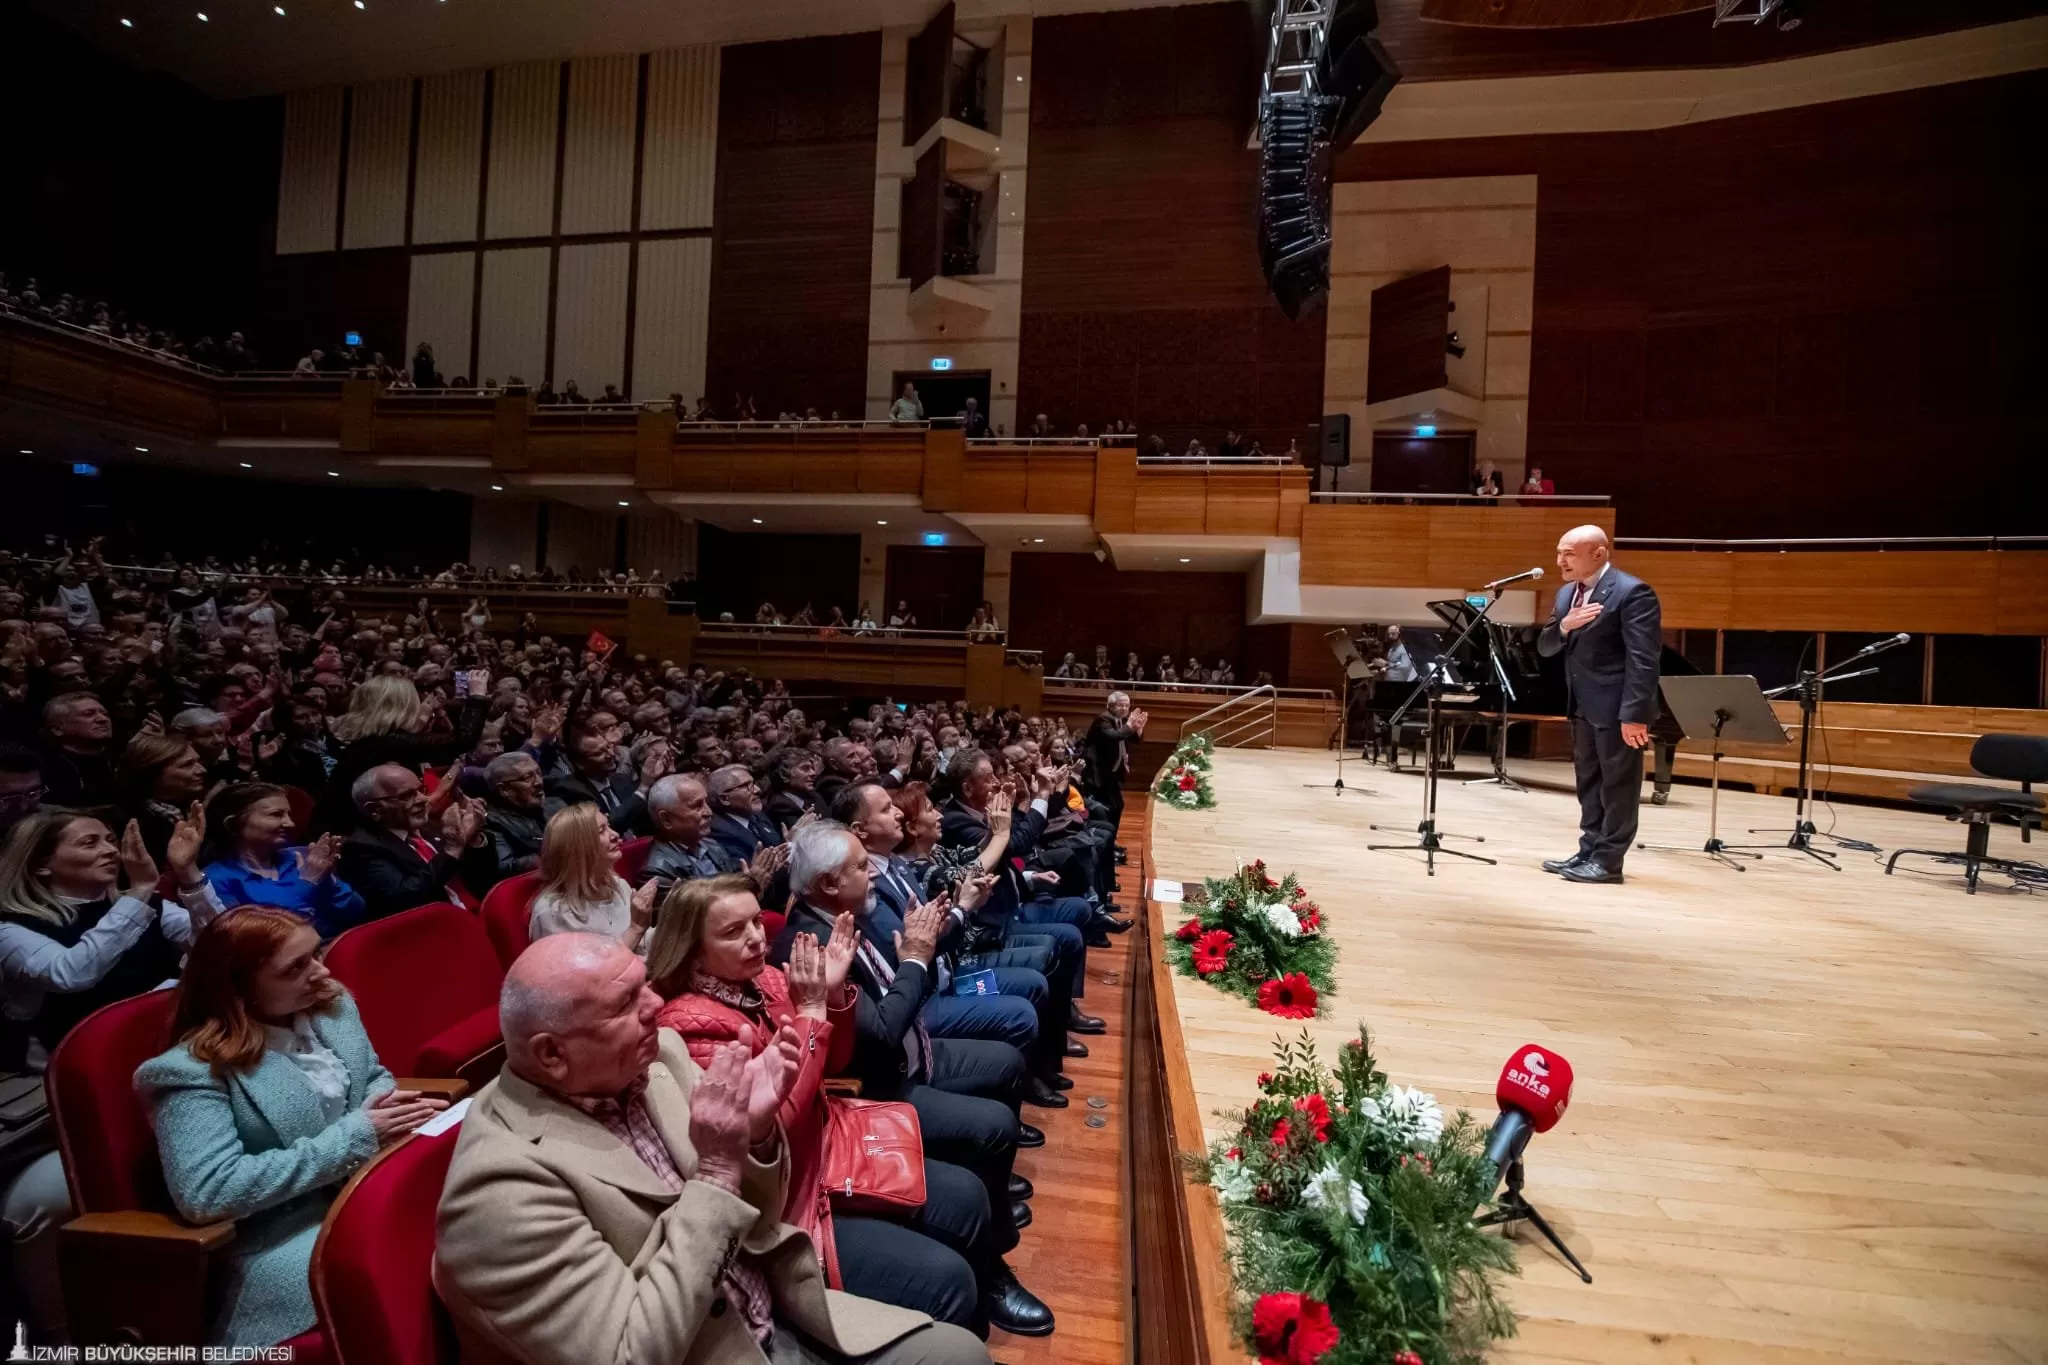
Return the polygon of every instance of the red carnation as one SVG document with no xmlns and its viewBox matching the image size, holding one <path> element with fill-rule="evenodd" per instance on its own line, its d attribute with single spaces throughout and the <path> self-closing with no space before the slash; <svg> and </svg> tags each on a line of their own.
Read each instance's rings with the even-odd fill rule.
<svg viewBox="0 0 2048 1365">
<path fill-rule="evenodd" d="M 1234 1161 L 1241 1159 L 1241 1148 L 1237 1147 L 1233 1147 L 1227 1150 L 1226 1158 Z"/>
<path fill-rule="evenodd" d="M 1183 769 L 1180 773 L 1178 783 L 1179 790 L 1186 792 L 1197 790 L 1197 778 L 1191 770 Z"/>
<path fill-rule="evenodd" d="M 1279 1017 L 1301 1019 L 1312 1018 L 1316 1012 L 1317 992 L 1304 973 L 1292 973 L 1284 977 L 1264 982 L 1258 989 L 1257 1002 L 1262 1009 Z"/>
<path fill-rule="evenodd" d="M 1327 1102 L 1321 1094 L 1312 1094 L 1295 1100 L 1294 1108 L 1308 1119 L 1315 1137 L 1319 1143 L 1327 1143 L 1329 1139 L 1330 1114 Z"/>
<path fill-rule="evenodd" d="M 1304 932 L 1313 932 L 1319 929 L 1321 921 L 1319 911 L 1311 905 L 1298 911 L 1298 918 Z"/>
<path fill-rule="evenodd" d="M 1198 938 L 1203 931 L 1201 923 L 1198 917 L 1190 917 L 1176 932 L 1176 938 L 1184 942 L 1191 942 Z"/>
<path fill-rule="evenodd" d="M 1274 1079 L 1272 1073 L 1268 1072 L 1260 1072 L 1257 1078 L 1257 1083 L 1260 1088 L 1264 1090 L 1270 1087 Z"/>
<path fill-rule="evenodd" d="M 1195 943 L 1192 953 L 1192 962 L 1200 976 L 1209 976 L 1224 970 L 1234 940 L 1228 931 L 1219 929 L 1203 933 Z"/>
<path fill-rule="evenodd" d="M 1306 897 L 1305 888 L 1299 885 L 1295 885 L 1291 894 L 1291 899 L 1300 900 Z"/>
<path fill-rule="evenodd" d="M 1285 1150 L 1292 1132 L 1289 1120 L 1283 1118 L 1277 1122 L 1271 1132 L 1270 1139 L 1272 1146 L 1277 1150 Z"/>
<path fill-rule="evenodd" d="M 1327 1305 L 1297 1292 L 1266 1293 L 1254 1304 L 1253 1343 L 1261 1365 L 1311 1365 L 1339 1343 L 1341 1335 L 1333 1323 Z"/>
<path fill-rule="evenodd" d="M 1394 1355 L 1390 1365 L 1424 1365 L 1422 1358 L 1416 1352 L 1409 1350 L 1401 1350 Z"/>
</svg>

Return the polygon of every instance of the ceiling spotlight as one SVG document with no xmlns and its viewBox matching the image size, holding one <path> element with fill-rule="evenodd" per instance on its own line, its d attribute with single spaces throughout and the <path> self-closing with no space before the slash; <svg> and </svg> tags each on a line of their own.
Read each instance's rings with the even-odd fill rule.
<svg viewBox="0 0 2048 1365">
<path fill-rule="evenodd" d="M 119 20 L 122 27 L 132 29 L 134 26 L 131 19 L 124 17 Z"/>
<path fill-rule="evenodd" d="M 629 500 L 619 500 L 617 505 L 621 507 L 626 507 L 630 506 Z"/>
<path fill-rule="evenodd" d="M 148 447 L 137 445 L 133 449 L 139 453 L 149 453 Z"/>
<path fill-rule="evenodd" d="M 239 463 L 240 467 L 244 469 L 252 469 L 254 465 L 250 462 L 244 461 Z"/>
<path fill-rule="evenodd" d="M 876 523 L 879 526 L 886 526 L 890 523 L 885 519 L 878 519 Z"/>
<path fill-rule="evenodd" d="M 1187 564 L 1192 562 L 1190 557 L 1179 557 L 1179 562 L 1183 564 Z"/>
<path fill-rule="evenodd" d="M 340 475 L 339 471 L 330 470 L 326 472 L 328 477 L 333 478 L 339 478 Z"/>
<path fill-rule="evenodd" d="M 360 10 L 366 9 L 366 5 L 365 0 L 354 0 L 354 7 Z"/>
<path fill-rule="evenodd" d="M 200 22 L 209 22 L 209 16 L 204 12 L 198 12 L 197 17 Z"/>
<path fill-rule="evenodd" d="M 759 525 L 764 524 L 763 518 L 757 517 L 751 518 L 752 524 Z"/>
<path fill-rule="evenodd" d="M 280 16 L 284 16 L 286 12 L 282 5 L 277 5 L 273 7 L 276 14 Z"/>
<path fill-rule="evenodd" d="M 490 486 L 491 491 L 504 491 L 505 485 L 494 484 Z"/>
<path fill-rule="evenodd" d="M 34 452 L 30 449 L 23 448 L 19 450 L 19 453 L 23 455 L 32 455 Z"/>
<path fill-rule="evenodd" d="M 1041 537 L 1033 538 L 1032 544 L 1041 544 L 1045 543 L 1045 538 Z"/>
</svg>

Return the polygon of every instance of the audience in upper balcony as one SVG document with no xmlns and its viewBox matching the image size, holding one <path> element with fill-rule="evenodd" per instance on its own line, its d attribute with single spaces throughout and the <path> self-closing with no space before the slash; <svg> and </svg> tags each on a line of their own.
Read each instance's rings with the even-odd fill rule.
<svg viewBox="0 0 2048 1365">
<path fill-rule="evenodd" d="M 986 437 L 990 430 L 988 420 L 985 414 L 981 412 L 977 398 L 971 397 L 966 398 L 961 416 L 962 428 L 966 438 L 973 439 Z"/>
<path fill-rule="evenodd" d="M 901 392 L 890 408 L 890 418 L 894 421 L 925 421 L 925 409 L 913 383 L 906 381 Z"/>
<path fill-rule="evenodd" d="M 1525 495 L 1536 495 L 1545 496 L 1554 495 L 1556 491 L 1554 482 L 1545 476 L 1542 467 L 1538 465 L 1530 465 L 1519 492 Z"/>
</svg>

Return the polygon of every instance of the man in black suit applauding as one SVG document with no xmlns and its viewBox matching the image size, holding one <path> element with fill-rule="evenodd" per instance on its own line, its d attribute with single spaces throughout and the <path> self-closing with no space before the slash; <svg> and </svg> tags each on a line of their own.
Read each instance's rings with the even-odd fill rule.
<svg viewBox="0 0 2048 1365">
<path fill-rule="evenodd" d="M 1661 613 L 1656 594 L 1646 583 L 1612 565 L 1610 539 L 1601 527 L 1589 525 L 1569 530 L 1559 542 L 1556 560 L 1565 582 L 1557 595 L 1553 617 L 1540 634 L 1539 651 L 1546 656 L 1565 654 L 1577 792 L 1582 812 L 1580 848 L 1572 857 L 1544 862 L 1543 868 L 1575 882 L 1621 882 L 1624 856 L 1636 836 L 1642 777 L 1641 751 L 1650 743 L 1649 725 L 1657 719 Z"/>
</svg>

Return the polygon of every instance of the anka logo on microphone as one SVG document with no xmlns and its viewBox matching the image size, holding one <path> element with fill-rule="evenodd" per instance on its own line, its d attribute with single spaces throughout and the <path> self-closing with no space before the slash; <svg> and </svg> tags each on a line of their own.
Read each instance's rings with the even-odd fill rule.
<svg viewBox="0 0 2048 1365">
<path fill-rule="evenodd" d="M 1520 1069 L 1510 1065 L 1507 1078 L 1511 1083 L 1524 1086 L 1547 1099 L 1552 1091 L 1548 1082 L 1549 1063 L 1541 1052 L 1532 1049 L 1522 1055 Z"/>
</svg>

